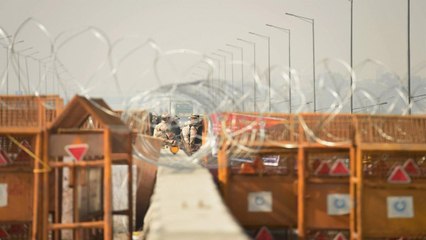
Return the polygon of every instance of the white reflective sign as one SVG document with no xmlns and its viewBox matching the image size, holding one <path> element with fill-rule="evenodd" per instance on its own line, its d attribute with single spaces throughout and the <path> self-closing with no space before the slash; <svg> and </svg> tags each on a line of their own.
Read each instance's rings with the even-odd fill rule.
<svg viewBox="0 0 426 240">
<path fill-rule="evenodd" d="M 7 206 L 8 202 L 8 197 L 7 184 L 0 184 L 0 207 L 4 207 Z"/>
<path fill-rule="evenodd" d="M 345 215 L 350 213 L 350 207 L 351 207 L 349 194 L 328 194 L 327 199 L 327 214 L 330 215 Z"/>
<path fill-rule="evenodd" d="M 391 197 L 387 197 L 388 218 L 412 218 L 414 217 L 414 213 L 413 200 L 412 196 L 395 196 Z"/>
<path fill-rule="evenodd" d="M 272 210 L 272 192 L 268 192 L 264 191 L 266 192 L 250 192 L 248 195 L 248 211 L 251 212 L 271 212 Z"/>
</svg>

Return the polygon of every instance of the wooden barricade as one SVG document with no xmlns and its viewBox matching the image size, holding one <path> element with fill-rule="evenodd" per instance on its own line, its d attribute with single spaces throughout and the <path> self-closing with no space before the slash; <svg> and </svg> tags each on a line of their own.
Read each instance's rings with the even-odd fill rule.
<svg viewBox="0 0 426 240">
<path fill-rule="evenodd" d="M 297 224 L 296 169 L 297 149 L 294 119 L 292 115 L 280 115 L 258 116 L 251 114 L 222 114 L 222 120 L 227 128 L 221 136 L 224 143 L 221 147 L 218 154 L 219 172 L 219 181 L 224 200 L 233 214 L 242 226 L 251 231 L 256 231 L 263 227 L 267 227 L 272 231 L 277 230 L 288 229 L 284 234 L 288 238 Z"/>
<path fill-rule="evenodd" d="M 353 234 L 359 239 L 426 239 L 426 204 L 424 200 L 426 196 L 426 116 L 382 116 L 356 115 L 357 130 L 356 143 L 357 147 L 356 152 L 356 169 L 350 184 L 354 186 L 357 205 Z"/>
<path fill-rule="evenodd" d="M 0 239 L 35 239 L 39 238 L 39 230 L 37 210 L 41 205 L 37 198 L 39 192 L 40 176 L 44 169 L 41 163 L 42 149 L 42 132 L 56 117 L 61 112 L 63 105 L 63 101 L 57 96 L 0 96 Z"/>
<path fill-rule="evenodd" d="M 298 239 L 335 239 L 340 235 L 347 239 L 350 234 L 350 216 L 353 210 L 349 187 L 350 169 L 355 159 L 353 141 L 354 130 L 353 120 L 351 115 L 335 115 L 314 113 L 312 114 L 299 114 L 300 132 L 298 158 Z"/>
</svg>

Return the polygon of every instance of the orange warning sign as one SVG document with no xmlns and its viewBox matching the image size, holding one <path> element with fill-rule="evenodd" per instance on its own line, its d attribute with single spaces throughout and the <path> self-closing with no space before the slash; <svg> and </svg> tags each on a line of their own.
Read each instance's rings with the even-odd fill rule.
<svg viewBox="0 0 426 240">
<path fill-rule="evenodd" d="M 74 160 L 78 161 L 82 160 L 87 151 L 89 147 L 88 144 L 70 144 L 72 145 L 67 145 L 65 146 L 65 150 Z"/>
<path fill-rule="evenodd" d="M 335 176 L 349 176 L 350 172 L 343 159 L 337 159 L 339 160 L 335 161 L 331 168 L 330 173 L 330 175 Z"/>
<path fill-rule="evenodd" d="M 392 171 L 389 177 L 388 178 L 388 182 L 393 183 L 409 183 L 411 182 L 411 178 L 410 177 L 403 168 L 402 166 L 398 165 L 392 170 Z"/>
</svg>

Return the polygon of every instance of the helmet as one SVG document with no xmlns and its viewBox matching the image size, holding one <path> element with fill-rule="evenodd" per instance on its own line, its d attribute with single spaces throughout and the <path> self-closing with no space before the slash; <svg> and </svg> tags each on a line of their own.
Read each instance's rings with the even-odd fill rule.
<svg viewBox="0 0 426 240">
<path fill-rule="evenodd" d="M 167 113 L 163 113 L 161 116 L 161 119 L 166 120 L 164 119 L 169 119 L 170 117 L 171 116 Z"/>
<path fill-rule="evenodd" d="M 190 119 L 198 119 L 199 117 L 199 115 L 193 114 L 190 116 Z"/>
</svg>

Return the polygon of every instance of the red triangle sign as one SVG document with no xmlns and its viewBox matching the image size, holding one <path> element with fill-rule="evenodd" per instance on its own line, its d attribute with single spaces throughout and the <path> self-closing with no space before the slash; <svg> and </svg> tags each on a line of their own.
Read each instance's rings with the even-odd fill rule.
<svg viewBox="0 0 426 240">
<path fill-rule="evenodd" d="M 7 154 L 4 150 L 0 149 L 0 165 L 6 165 L 10 163 L 10 160 Z"/>
<path fill-rule="evenodd" d="M 25 233 L 26 229 L 26 226 L 22 224 L 14 224 L 13 226 L 12 224 L 8 230 L 8 233 L 12 235 L 17 234 L 21 234 Z"/>
<path fill-rule="evenodd" d="M 25 151 L 22 149 L 20 149 L 16 158 L 15 157 L 15 161 L 20 162 L 26 162 L 31 161 L 32 157 Z M 24 140 L 21 142 L 21 146 L 22 145 L 29 150 L 32 150 L 32 148 L 28 141 Z"/>
<path fill-rule="evenodd" d="M 65 150 L 74 160 L 78 161 L 82 160 L 87 151 L 89 147 L 89 145 L 87 144 L 70 144 L 72 145 L 67 145 L 65 146 Z"/>
<path fill-rule="evenodd" d="M 322 161 L 316 169 L 314 173 L 316 175 L 328 175 L 330 171 L 329 163 L 326 161 Z"/>
<path fill-rule="evenodd" d="M 7 232 L 4 230 L 0 228 L 0 238 L 7 238 L 9 236 Z"/>
<path fill-rule="evenodd" d="M 334 240 L 347 240 L 347 239 L 343 233 L 341 232 L 337 234 L 333 239 Z"/>
<path fill-rule="evenodd" d="M 274 238 L 271 233 L 268 229 L 267 227 L 263 226 L 259 231 L 256 236 L 255 239 L 256 240 L 273 240 Z"/>
<path fill-rule="evenodd" d="M 349 176 L 350 173 L 348 168 L 345 164 L 343 160 L 344 159 L 337 159 L 339 160 L 335 161 L 331 168 L 330 173 L 330 175 L 335 176 Z"/>
<path fill-rule="evenodd" d="M 315 159 L 312 163 L 312 169 L 315 169 L 316 170 L 319 166 L 321 163 L 321 161 L 319 159 Z"/>
<path fill-rule="evenodd" d="M 317 240 L 327 240 L 328 238 L 328 236 L 322 232 L 318 232 L 314 235 L 314 239 Z"/>
<path fill-rule="evenodd" d="M 403 166 L 397 165 L 392 171 L 392 172 L 388 178 L 388 182 L 393 183 L 409 183 L 411 182 L 411 178 L 409 176 L 402 167 Z"/>
<path fill-rule="evenodd" d="M 406 173 L 407 173 L 411 176 L 417 176 L 421 175 L 421 170 L 417 164 L 414 160 L 415 159 L 410 158 L 404 163 L 403 167 Z"/>
</svg>

